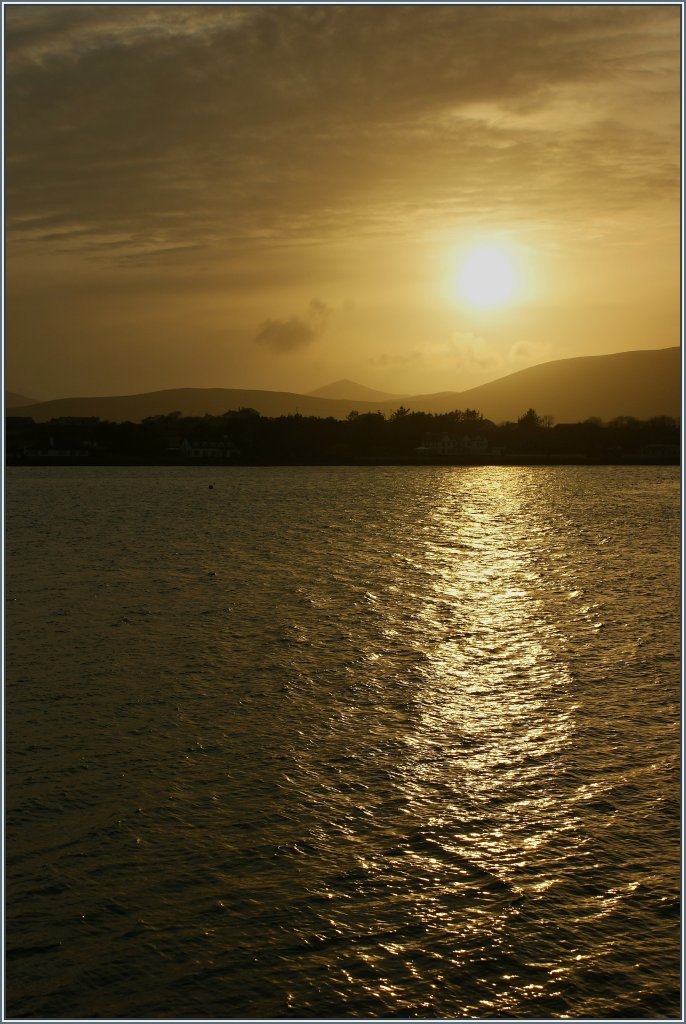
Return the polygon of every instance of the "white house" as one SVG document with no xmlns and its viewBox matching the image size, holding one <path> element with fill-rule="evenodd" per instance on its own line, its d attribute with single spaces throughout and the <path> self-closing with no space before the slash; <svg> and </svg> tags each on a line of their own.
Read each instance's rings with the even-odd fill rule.
<svg viewBox="0 0 686 1024">
<path fill-rule="evenodd" d="M 463 450 L 481 453 L 488 451 L 488 440 L 482 435 L 478 435 L 474 437 L 471 437 L 467 435 L 462 438 L 460 442 L 460 446 Z"/>
<path fill-rule="evenodd" d="M 184 438 L 181 445 L 181 450 L 184 456 L 194 458 L 229 459 L 236 456 L 238 452 L 235 446 L 231 441 L 225 440 L 200 440 Z"/>
</svg>

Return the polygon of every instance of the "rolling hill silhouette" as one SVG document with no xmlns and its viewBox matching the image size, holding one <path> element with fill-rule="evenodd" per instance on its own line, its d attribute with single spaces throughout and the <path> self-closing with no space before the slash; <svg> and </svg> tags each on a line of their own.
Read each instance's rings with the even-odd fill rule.
<svg viewBox="0 0 686 1024">
<path fill-rule="evenodd" d="M 461 400 L 495 421 L 515 419 L 531 406 L 541 415 L 551 414 L 557 422 L 578 422 L 594 416 L 607 420 L 620 416 L 631 416 L 642 419 L 663 415 L 679 417 L 681 408 L 681 351 L 679 347 L 658 350 L 632 351 L 609 355 L 571 358 L 539 364 L 461 393 Z"/>
<path fill-rule="evenodd" d="M 147 417 L 179 411 L 184 416 L 218 415 L 247 406 L 268 417 L 299 413 L 308 416 L 345 418 L 353 409 L 361 413 L 381 411 L 389 414 L 402 405 L 411 410 L 437 413 L 472 408 L 494 422 L 516 419 L 530 407 L 542 415 L 551 415 L 556 422 L 578 422 L 593 416 L 608 420 L 622 415 L 643 419 L 663 415 L 679 417 L 681 406 L 681 360 L 680 347 L 657 350 L 646 350 L 557 360 L 537 365 L 465 391 L 369 400 L 324 397 L 262 390 L 182 388 L 125 396 L 65 398 L 10 408 L 11 416 L 31 416 L 38 422 L 61 416 L 98 417 L 105 420 L 138 422 Z"/>
<path fill-rule="evenodd" d="M 5 405 L 6 409 L 13 409 L 16 407 L 23 407 L 36 404 L 38 400 L 10 391 L 5 391 Z"/>
<path fill-rule="evenodd" d="M 383 402 L 393 401 L 405 398 L 406 394 L 400 395 L 376 390 L 346 379 L 343 379 L 307 393 L 311 397 L 356 401 Z"/>
</svg>

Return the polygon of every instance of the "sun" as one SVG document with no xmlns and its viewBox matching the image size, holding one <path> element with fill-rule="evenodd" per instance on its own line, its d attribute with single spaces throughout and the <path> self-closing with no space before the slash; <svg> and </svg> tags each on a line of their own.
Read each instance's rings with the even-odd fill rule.
<svg viewBox="0 0 686 1024">
<path fill-rule="evenodd" d="M 504 248 L 496 245 L 481 245 L 468 250 L 457 272 L 456 287 L 458 296 L 473 306 L 481 308 L 492 308 L 500 306 L 511 300 L 517 293 L 519 286 L 518 276 L 513 261 Z"/>
</svg>

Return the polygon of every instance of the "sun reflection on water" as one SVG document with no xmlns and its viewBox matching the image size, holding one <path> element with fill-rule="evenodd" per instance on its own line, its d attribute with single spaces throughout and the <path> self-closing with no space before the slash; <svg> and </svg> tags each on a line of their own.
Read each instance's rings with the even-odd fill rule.
<svg viewBox="0 0 686 1024">
<path fill-rule="evenodd" d="M 36 598 L 47 568 L 56 592 L 62 594 L 63 537 L 73 535 L 73 481 L 42 497 L 42 521 L 60 526 L 44 550 L 22 542 L 22 560 L 15 558 L 13 615 L 24 649 L 13 692 L 15 785 L 8 822 L 28 853 L 12 866 L 13 998 L 22 1015 L 43 1018 L 64 995 L 64 950 L 74 954 L 73 988 L 62 1008 L 74 1016 L 108 992 L 112 1007 L 131 1012 L 131 978 L 145 981 L 146 997 L 135 1009 L 156 1016 L 165 1006 L 194 1018 L 202 1010 L 254 1018 L 551 1019 L 670 1017 L 679 1004 L 674 956 L 678 922 L 678 478 L 641 469 L 440 467 L 343 469 L 236 473 L 240 484 L 197 531 L 197 485 L 184 476 L 155 477 L 142 492 L 171 512 L 158 547 L 150 546 L 148 590 L 140 593 L 139 537 L 123 527 L 117 549 L 136 552 L 103 589 L 88 560 L 110 556 L 86 548 L 75 609 L 99 608 L 87 631 Z M 124 505 L 129 478 L 104 475 L 92 521 L 102 520 L 118 492 Z M 61 667 L 35 657 L 36 642 L 49 635 L 76 656 Z M 43 919 L 61 943 L 54 951 L 25 956 L 44 939 L 35 922 Z M 34 745 L 37 708 L 51 708 L 43 749 Z M 34 515 L 35 487 L 28 482 L 20 508 Z M 70 883 L 61 890 L 45 883 L 45 867 Z M 661 514 L 655 489 L 669 485 L 672 497 Z M 628 502 L 627 486 L 643 487 L 643 499 Z M 177 515 L 184 486 L 192 513 Z"/>
<path fill-rule="evenodd" d="M 535 867 L 541 848 L 574 827 L 558 799 L 549 798 L 551 778 L 559 769 L 574 732 L 574 703 L 565 695 L 572 679 L 564 654 L 566 641 L 546 614 L 543 584 L 535 556 L 547 524 L 538 522 L 527 503 L 518 477 L 497 469 L 474 477 L 460 477 L 460 490 L 447 488 L 437 498 L 433 518 L 425 532 L 425 555 L 433 580 L 433 594 L 417 612 L 428 658 L 421 665 L 424 684 L 417 698 L 421 716 L 415 734 L 408 738 L 412 754 L 406 767 L 409 792 L 440 782 L 452 786 L 454 797 L 445 801 L 434 824 L 454 827 L 454 849 L 488 873 L 522 891 L 543 893 L 552 880 L 539 878 Z"/>
</svg>

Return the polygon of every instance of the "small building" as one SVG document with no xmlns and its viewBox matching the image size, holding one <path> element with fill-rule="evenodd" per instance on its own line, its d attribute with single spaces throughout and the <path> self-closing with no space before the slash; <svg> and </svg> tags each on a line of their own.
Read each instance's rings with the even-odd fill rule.
<svg viewBox="0 0 686 1024">
<path fill-rule="evenodd" d="M 432 454 L 447 455 L 455 453 L 458 449 L 459 444 L 458 440 L 445 433 L 440 435 L 434 434 L 426 435 L 423 442 L 422 448 Z"/>
<path fill-rule="evenodd" d="M 33 434 L 33 429 L 35 425 L 33 418 L 29 417 L 11 416 L 6 416 L 5 420 L 6 430 L 6 454 L 8 458 L 19 457 L 24 453 L 24 449 Z"/>
<path fill-rule="evenodd" d="M 678 462 L 680 458 L 680 446 L 676 443 L 649 443 L 642 445 L 638 452 L 638 457 L 653 461 L 670 461 Z"/>
<path fill-rule="evenodd" d="M 185 457 L 203 459 L 229 459 L 234 458 L 239 454 L 237 448 L 231 441 L 224 439 L 219 440 L 193 439 L 184 438 L 179 449 Z"/>
<path fill-rule="evenodd" d="M 84 448 L 79 446 L 78 443 L 67 443 L 60 446 L 56 445 L 51 437 L 49 447 L 31 446 L 25 446 L 22 453 L 24 457 L 39 459 L 77 459 L 88 458 L 89 452 Z"/>
<path fill-rule="evenodd" d="M 473 455 L 485 454 L 489 449 L 488 440 L 482 435 L 473 436 L 467 435 L 457 438 L 445 433 L 440 434 L 426 434 L 421 446 L 415 450 L 420 453 L 445 456 L 469 453 Z"/>
<path fill-rule="evenodd" d="M 488 440 L 482 435 L 477 435 L 473 437 L 466 435 L 460 439 L 460 446 L 462 450 L 477 453 L 484 453 L 488 451 L 489 447 Z"/>
</svg>

